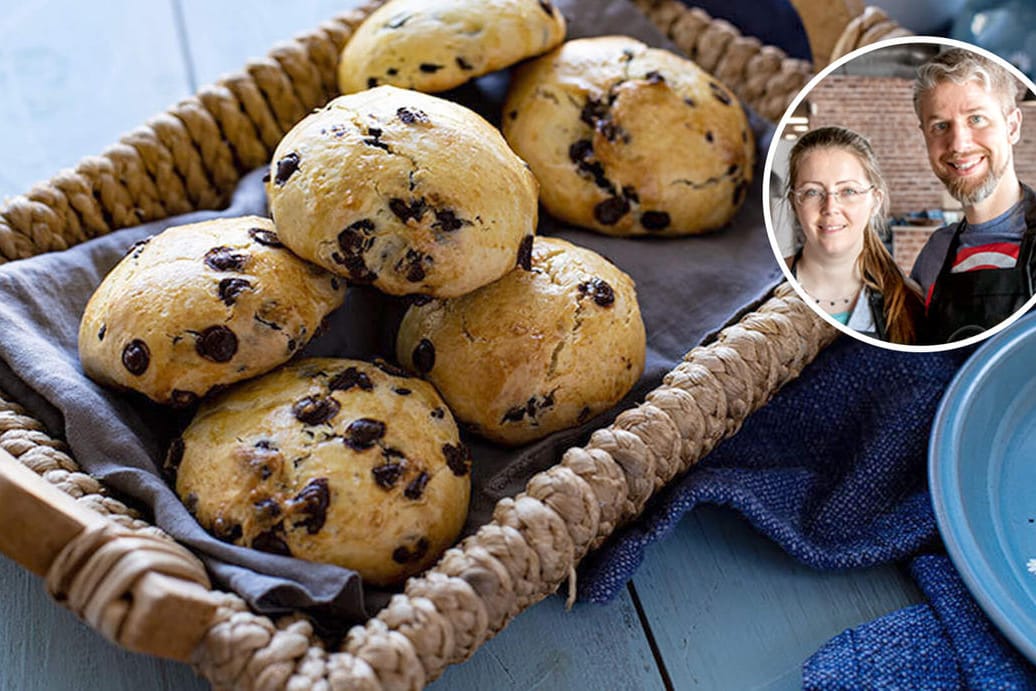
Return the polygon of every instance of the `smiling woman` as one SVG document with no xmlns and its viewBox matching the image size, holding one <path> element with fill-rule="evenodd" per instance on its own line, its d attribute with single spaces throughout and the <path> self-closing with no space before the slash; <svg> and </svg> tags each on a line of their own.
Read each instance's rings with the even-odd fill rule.
<svg viewBox="0 0 1036 691">
<path fill-rule="evenodd" d="M 913 343 L 916 337 L 916 322 L 921 313 L 920 297 L 915 287 L 908 284 L 880 239 L 888 206 L 888 190 L 872 148 L 864 136 L 846 128 L 822 127 L 807 133 L 796 144 L 790 153 L 788 195 L 793 208 L 795 228 L 804 238 L 803 248 L 788 261 L 792 274 L 820 309 L 855 331 L 884 340 L 905 344 Z"/>
</svg>

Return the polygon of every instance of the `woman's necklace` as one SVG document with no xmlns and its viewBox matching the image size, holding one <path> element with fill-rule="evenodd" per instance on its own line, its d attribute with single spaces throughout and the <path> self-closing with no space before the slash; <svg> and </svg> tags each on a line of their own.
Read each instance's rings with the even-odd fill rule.
<svg viewBox="0 0 1036 691">
<path fill-rule="evenodd" d="M 834 297 L 819 297 L 803 285 L 802 287 L 809 297 L 813 299 L 818 304 L 827 304 L 831 307 L 836 307 L 840 305 L 849 306 L 854 302 L 859 293 L 862 288 L 862 282 L 854 287 L 850 293 Z"/>
</svg>

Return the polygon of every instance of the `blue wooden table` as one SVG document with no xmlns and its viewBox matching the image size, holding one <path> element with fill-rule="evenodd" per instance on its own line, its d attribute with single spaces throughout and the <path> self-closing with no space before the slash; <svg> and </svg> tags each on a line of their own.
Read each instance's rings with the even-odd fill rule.
<svg viewBox="0 0 1036 691">
<path fill-rule="evenodd" d="M 920 600 L 909 579 L 894 566 L 842 573 L 818 573 L 798 564 L 731 512 L 719 508 L 695 510 L 665 542 L 650 549 L 644 564 L 624 593 L 612 605 L 578 605 L 569 612 L 557 595 L 527 610 L 464 664 L 449 669 L 432 689 L 797 689 L 802 659 L 842 630 Z M 118 137 L 226 72 L 239 70 L 247 58 L 263 55 L 275 42 L 312 27 L 343 9 L 349 0 L 311 0 L 289 3 L 266 0 L 108 0 L 90 4 L 63 0 L 33 0 L 8 6 L 0 17 L 0 196 L 13 195 L 117 141 Z M 41 580 L 0 556 L 0 689 L 198 689 L 208 686 L 186 666 L 130 653 L 114 647 L 46 597 Z"/>
</svg>

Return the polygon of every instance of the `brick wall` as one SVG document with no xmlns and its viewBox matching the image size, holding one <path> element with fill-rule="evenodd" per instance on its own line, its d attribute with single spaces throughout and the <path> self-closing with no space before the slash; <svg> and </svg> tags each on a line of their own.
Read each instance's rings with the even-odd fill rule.
<svg viewBox="0 0 1036 691">
<path fill-rule="evenodd" d="M 929 168 L 926 150 L 912 103 L 912 80 L 897 78 L 829 75 L 808 94 L 811 105 L 810 127 L 837 125 L 848 127 L 867 136 L 875 150 L 890 190 L 890 209 L 893 216 L 930 209 L 948 208 L 948 201 L 944 196 L 944 188 Z M 1014 150 L 1016 169 L 1021 180 L 1036 188 L 1036 109 L 1025 106 L 1023 110 L 1022 138 Z M 908 229 L 897 228 L 893 240 L 894 254 L 897 262 L 906 272 L 911 267 L 917 252 L 932 228 Z"/>
</svg>

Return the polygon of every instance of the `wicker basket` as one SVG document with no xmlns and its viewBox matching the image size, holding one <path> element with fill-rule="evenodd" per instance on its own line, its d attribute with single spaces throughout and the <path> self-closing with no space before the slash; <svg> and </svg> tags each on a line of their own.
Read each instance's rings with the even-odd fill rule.
<svg viewBox="0 0 1036 691">
<path fill-rule="evenodd" d="M 520 495 L 499 501 L 492 521 L 445 554 L 432 570 L 411 580 L 374 619 L 352 629 L 338 651 L 328 651 L 303 617 L 276 622 L 251 612 L 238 596 L 213 590 L 198 560 L 109 494 L 99 482 L 80 471 L 63 446 L 6 394 L 0 391 L 0 516 L 8 528 L 0 534 L 0 550 L 45 579 L 50 592 L 105 636 L 129 649 L 192 663 L 216 687 L 265 688 L 419 688 L 440 675 L 447 665 L 464 660 L 522 610 L 554 592 L 585 555 L 621 525 L 639 514 L 651 496 L 707 453 L 807 365 L 837 334 L 784 284 L 764 304 L 721 332 L 711 344 L 691 350 L 642 405 L 621 414 L 610 427 L 595 431 L 586 447 L 569 449 L 554 467 L 533 477 Z M 356 26 L 378 5 L 373 3 L 337 17 L 187 99 L 109 149 L 0 206 L 0 263 L 66 248 L 100 234 L 192 210 L 223 207 L 243 173 L 266 163 L 280 138 L 297 120 L 335 95 L 336 57 Z M 811 75 L 813 67 L 675 0 L 635 0 L 652 21 L 690 57 L 716 75 L 765 118 L 777 119 Z M 795 0 L 819 64 L 855 47 L 904 32 L 879 11 L 851 1 Z M 26 517 L 48 524 L 46 535 L 24 539 Z"/>
</svg>

